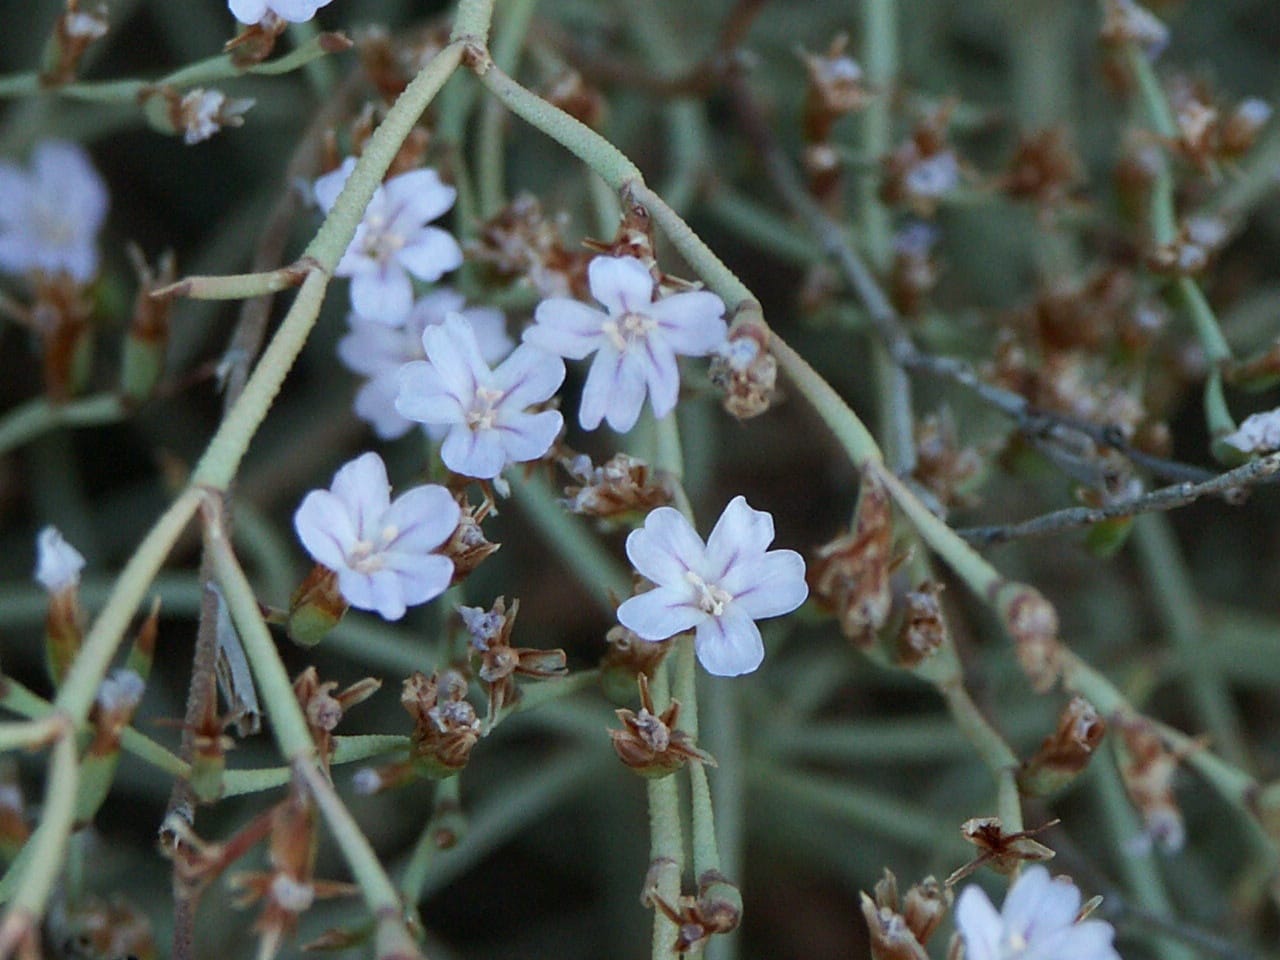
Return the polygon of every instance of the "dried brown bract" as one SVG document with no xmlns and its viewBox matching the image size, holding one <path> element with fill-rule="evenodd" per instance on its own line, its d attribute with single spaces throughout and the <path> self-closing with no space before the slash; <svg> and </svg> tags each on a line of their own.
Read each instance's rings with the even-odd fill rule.
<svg viewBox="0 0 1280 960">
<path fill-rule="evenodd" d="M 240 33 L 224 45 L 224 52 L 229 53 L 235 66 L 239 69 L 245 69 L 265 61 L 274 50 L 277 40 L 287 29 L 288 23 L 269 10 L 258 23 L 242 27 Z"/>
<path fill-rule="evenodd" d="M 615 711 L 623 729 L 612 729 L 608 731 L 615 751 L 623 763 L 642 776 L 653 779 L 667 776 L 684 766 L 689 761 L 702 762 L 715 766 L 715 761 L 711 756 L 697 747 L 692 737 L 678 726 L 680 703 L 674 700 L 659 714 L 655 710 L 645 673 L 637 676 L 641 706 L 638 712 L 623 708 Z"/>
<path fill-rule="evenodd" d="M 862 472 L 859 497 L 852 530 L 819 547 L 809 570 L 809 577 L 815 599 L 836 613 L 842 634 L 864 648 L 874 642 L 876 632 L 887 622 L 892 603 L 890 580 L 892 569 L 893 527 L 892 504 L 887 490 L 873 466 Z"/>
<path fill-rule="evenodd" d="M 874 960 L 925 960 L 929 956 L 924 947 L 948 912 L 952 898 L 950 891 L 931 876 L 908 889 L 905 900 L 900 899 L 896 878 L 887 868 L 881 880 L 876 883 L 873 898 L 865 893 L 861 893 L 861 908 L 867 923 L 871 942 L 871 954 Z"/>
<path fill-rule="evenodd" d="M 637 677 L 642 674 L 651 678 L 672 647 L 672 643 L 646 641 L 624 626 L 617 624 L 606 633 L 605 638 L 608 649 L 600 663 L 602 688 L 610 699 L 618 703 L 630 702 L 634 695 Z"/>
<path fill-rule="evenodd" d="M 803 130 L 806 141 L 811 143 L 824 142 L 830 139 L 831 128 L 835 121 L 866 106 L 872 96 L 865 85 L 863 71 L 854 58 L 847 53 L 848 36 L 842 33 L 835 36 L 824 53 L 812 53 L 804 50 L 798 51 L 805 64 L 808 76 L 803 116 Z"/>
<path fill-rule="evenodd" d="M 537 198 L 530 194 L 521 194 L 494 217 L 481 226 L 476 239 L 466 246 L 469 259 L 491 266 L 500 277 L 507 280 L 522 280 L 530 284 L 542 298 L 563 297 L 589 301 L 591 297 L 587 276 L 587 266 L 594 254 L 586 250 L 570 250 L 563 244 L 562 233 L 566 218 L 550 218 L 545 215 Z"/>
<path fill-rule="evenodd" d="M 657 507 L 669 504 L 674 497 L 668 480 L 652 473 L 645 462 L 624 453 L 618 453 L 600 467 L 595 467 L 586 455 L 561 456 L 560 464 L 578 484 L 565 487 L 564 506 L 573 513 L 601 518 L 615 519 L 645 513 Z"/>
<path fill-rule="evenodd" d="M 749 419 L 765 412 L 772 404 L 776 395 L 777 361 L 769 349 L 769 330 L 754 316 L 743 315 L 734 320 L 730 326 L 726 342 L 711 358 L 708 375 L 712 383 L 725 394 L 722 403 L 725 410 L 739 420 Z"/>
<path fill-rule="evenodd" d="M 648 885 L 640 901 L 647 906 L 653 906 L 667 917 L 677 928 L 677 937 L 672 949 L 680 955 L 699 951 L 712 935 L 732 932 L 740 924 L 742 909 L 741 895 L 736 886 L 717 871 L 708 871 L 699 878 L 699 892 L 697 896 L 681 896 L 677 905 L 671 905 L 657 895 Z"/>
<path fill-rule="evenodd" d="M 1058 638 L 1059 620 L 1055 609 L 1045 597 L 1033 588 L 1024 584 L 1009 582 L 1000 587 L 995 599 L 995 605 L 1005 627 L 1013 640 L 1018 661 L 1036 691 L 1040 693 L 1047 692 L 1056 682 L 1061 672 L 1061 648 Z"/>
<path fill-rule="evenodd" d="M 985 864 L 1000 873 L 1008 875 L 1023 862 L 1042 862 L 1053 858 L 1056 852 L 1035 840 L 1034 836 L 1057 824 L 1058 820 L 1050 821 L 1035 829 L 1006 833 L 1000 817 L 981 817 L 968 820 L 961 827 L 963 837 L 981 851 L 978 857 L 953 872 L 944 883 L 949 888 Z"/>
<path fill-rule="evenodd" d="M 927 414 L 918 421 L 915 428 L 916 457 L 912 477 L 933 494 L 939 504 L 947 508 L 972 506 L 977 498 L 963 491 L 981 472 L 983 465 L 982 457 L 974 447 L 960 447 L 954 420 L 948 408 L 940 412 Z"/>
<path fill-rule="evenodd" d="M 1156 842 L 1166 853 L 1181 850 L 1185 840 L 1185 828 L 1182 814 L 1173 790 L 1173 782 L 1179 763 L 1189 754 L 1205 747 L 1201 740 L 1182 752 L 1170 750 L 1148 720 L 1137 717 L 1123 721 L 1117 725 L 1123 748 L 1119 765 L 1121 776 L 1131 801 L 1142 817 L 1146 840 Z"/>
<path fill-rule="evenodd" d="M 1044 796 L 1053 794 L 1074 780 L 1087 767 L 1106 733 L 1106 722 L 1086 699 L 1076 696 L 1069 701 L 1059 716 L 1056 730 L 1043 741 L 1036 753 L 1025 762 L 1018 776 L 1019 789 L 1027 796 Z"/>
</svg>

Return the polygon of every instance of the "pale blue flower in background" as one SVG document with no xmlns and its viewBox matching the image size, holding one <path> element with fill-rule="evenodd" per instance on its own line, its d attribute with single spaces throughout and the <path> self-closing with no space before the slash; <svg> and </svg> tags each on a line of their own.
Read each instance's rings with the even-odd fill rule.
<svg viewBox="0 0 1280 960">
<path fill-rule="evenodd" d="M 78 585 L 81 572 L 85 565 L 85 558 L 64 539 L 61 533 L 54 526 L 45 526 L 37 535 L 35 579 L 50 593 L 57 593 L 65 589 Z"/>
<path fill-rule="evenodd" d="M 229 9 L 238 21 L 245 24 L 257 24 L 270 13 L 286 21 L 297 23 L 311 20 L 319 9 L 327 5 L 332 0 L 228 0 Z"/>
</svg>

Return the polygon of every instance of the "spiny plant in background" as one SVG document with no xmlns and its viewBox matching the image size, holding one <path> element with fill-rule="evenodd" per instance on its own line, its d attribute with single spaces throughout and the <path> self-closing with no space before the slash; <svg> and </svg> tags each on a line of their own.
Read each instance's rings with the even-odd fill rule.
<svg viewBox="0 0 1280 960">
<path fill-rule="evenodd" d="M 1280 675 L 1274 615 L 1244 669 L 1214 651 L 1188 573 L 1165 512 L 1206 497 L 1237 504 L 1280 471 L 1280 410 L 1233 417 L 1242 392 L 1276 383 L 1274 327 L 1220 321 L 1213 287 L 1248 215 L 1265 197 L 1280 149 L 1265 100 L 1228 101 L 1201 78 L 1161 70 L 1171 36 L 1161 16 L 1129 0 L 1103 0 L 1090 14 L 1033 1 L 1007 19 L 1020 131 L 1003 171 L 966 158 L 995 120 L 978 104 L 910 86 L 897 42 L 911 27 L 895 0 L 862 0 L 853 44 L 820 3 L 802 13 L 754 0 L 697 9 L 464 0 L 435 20 L 320 31 L 367 15 L 358 0 L 234 0 L 189 13 L 210 56 L 151 80 L 85 79 L 139 13 L 67 0 L 52 18 L 38 70 L 0 76 L 2 143 L 32 143 L 0 164 L 0 309 L 27 337 L 41 380 L 16 379 L 0 422 L 0 455 L 39 449 L 71 427 L 149 430 L 220 393 L 221 413 L 190 464 L 154 443 L 167 501 L 102 580 L 94 512 L 65 470 L 42 503 L 34 579 L 0 603 L 5 627 L 44 618 L 43 679 L 29 644 L 5 639 L 0 746 L 17 760 L 0 770 L 0 958 L 226 955 L 196 934 L 200 917 L 233 901 L 264 959 L 303 945 L 389 959 L 453 954 L 439 939 L 464 900 L 459 876 L 561 803 L 597 801 L 608 831 L 563 838 L 570 860 L 630 900 L 571 933 L 573 907 L 541 918 L 557 930 L 552 950 L 503 927 L 517 955 L 822 955 L 794 914 L 814 860 L 869 893 L 820 904 L 824 940 L 850 915 L 871 957 L 1058 960 L 1262 956 L 1277 923 L 1280 805 L 1273 745 L 1229 685 Z M 231 234 L 237 252 L 155 259 L 130 246 L 132 305 L 112 243 L 133 225 L 117 209 L 132 184 L 50 119 L 75 102 L 198 151 L 313 110 L 269 211 Z M 980 548 L 1084 528 L 1095 555 L 1135 555 L 1172 649 L 1102 646 L 1081 631 L 1089 590 L 1025 554 L 997 567 Z M 1134 114 L 1102 148 L 1115 165 L 1110 194 L 1092 185 L 1073 130 L 1044 122 L 1073 63 L 1059 42 L 1087 20 L 1112 94 Z M 962 268 L 982 270 L 986 250 L 948 243 L 982 217 L 1016 225 L 1035 286 L 975 325 Z M 135 761 L 163 775 L 158 848 L 120 852 L 137 877 L 112 876 L 94 824 L 114 816 Z M 556 609 L 541 568 L 548 550 L 599 609 L 587 647 L 574 636 L 581 596 Z M 239 300 L 238 321 L 221 348 L 189 346 L 199 309 Z M 643 779 L 648 855 L 628 839 L 645 831 L 607 747 Z M 517 896 L 498 859 L 485 862 L 487 916 Z M 770 19 L 803 23 L 804 45 L 774 57 Z M 1197 802 L 1191 823 L 1177 795 L 1183 765 L 1209 789 Z M 1178 437 L 1180 406 L 1196 395 L 1200 441 Z M 272 445 L 270 483 L 255 486 L 254 446 Z M 635 118 L 655 104 L 666 132 L 655 145 Z M 359 680 L 330 680 L 330 654 L 359 664 Z M 161 908 L 140 891 L 163 873 L 172 904 Z M 1009 877 L 999 912 L 976 879 Z M 1150 696 L 1164 682 L 1185 688 L 1186 706 Z M 893 869 L 937 875 L 900 893 Z M 948 404 L 924 410 L 925 381 L 947 390 Z M 196 623 L 190 668 L 172 639 Z M 659 190 L 611 137 L 662 174 Z M 399 708 L 381 710 L 381 688 L 399 680 Z M 254 736 L 266 727 L 278 760 L 265 760 Z M 311 238 L 291 259 L 294 228 Z M 404 827 L 407 858 L 388 840 Z"/>
</svg>

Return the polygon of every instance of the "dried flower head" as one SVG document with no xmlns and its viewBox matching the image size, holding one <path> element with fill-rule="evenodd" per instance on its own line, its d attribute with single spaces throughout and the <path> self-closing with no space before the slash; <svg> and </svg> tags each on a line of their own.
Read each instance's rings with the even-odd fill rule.
<svg viewBox="0 0 1280 960">
<path fill-rule="evenodd" d="M 736 886 L 717 871 L 709 870 L 699 878 L 699 891 L 697 896 L 682 896 L 676 905 L 671 905 L 658 896 L 648 880 L 641 898 L 642 905 L 652 906 L 667 917 L 677 928 L 677 936 L 672 948 L 678 954 L 698 953 L 712 935 L 732 932 L 740 924 L 742 909 L 741 895 Z"/>
<path fill-rule="evenodd" d="M 736 318 L 729 329 L 725 342 L 718 347 L 712 357 L 708 373 L 710 381 L 724 393 L 723 404 L 725 410 L 739 420 L 749 419 L 768 411 L 776 396 L 777 361 L 769 349 L 769 332 L 757 315 L 743 313 Z"/>
<path fill-rule="evenodd" d="M 1211 263 L 1214 257 L 1230 239 L 1230 228 L 1225 220 L 1211 215 L 1190 216 L 1181 223 L 1177 236 L 1170 242 L 1152 250 L 1147 259 L 1148 264 L 1154 271 L 1173 276 L 1194 276 L 1204 271 Z"/>
<path fill-rule="evenodd" d="M 59 898 L 52 904 L 45 922 L 46 933 L 51 947 L 57 956 L 75 960 L 114 960 L 118 958 L 133 958 L 137 960 L 153 960 L 157 956 L 151 922 L 146 913 L 123 895 L 113 893 L 107 900 L 97 896 L 80 897 L 73 905 Z"/>
<path fill-rule="evenodd" d="M 624 453 L 618 453 L 599 467 L 595 467 L 587 455 L 562 456 L 559 462 L 578 484 L 565 487 L 564 506 L 573 513 L 607 519 L 621 518 L 671 503 L 672 493 L 669 482 L 664 478 L 652 473 L 645 462 Z"/>
<path fill-rule="evenodd" d="M 922 119 L 913 131 L 911 136 L 884 158 L 880 197 L 889 205 L 906 207 L 919 216 L 928 217 L 934 213 L 940 200 L 961 184 L 961 169 L 958 157 L 947 139 L 947 132 L 954 103 L 948 102 L 934 110 Z"/>
<path fill-rule="evenodd" d="M 1247 454 L 1266 454 L 1280 449 L 1280 408 L 1273 410 L 1249 415 L 1235 431 L 1223 437 L 1221 441 Z"/>
<path fill-rule="evenodd" d="M 468 244 L 468 255 L 476 262 L 491 265 L 501 278 L 528 282 L 543 298 L 564 297 L 584 299 L 590 294 L 587 276 L 587 265 L 595 256 L 589 251 L 568 249 L 561 238 L 568 216 L 552 218 L 544 214 L 538 199 L 530 194 L 521 194 L 480 228 L 477 239 Z"/>
<path fill-rule="evenodd" d="M 1237 104 L 1220 127 L 1220 152 L 1227 159 L 1237 158 L 1248 152 L 1253 146 L 1262 130 L 1269 123 L 1274 110 L 1268 102 L 1256 97 L 1249 97 Z"/>
<path fill-rule="evenodd" d="M 895 308 L 905 317 L 916 317 L 922 310 L 928 296 L 939 281 L 939 268 L 933 252 L 941 233 L 930 224 L 912 220 L 894 235 L 893 246 L 894 256 L 889 282 L 889 292 Z"/>
<path fill-rule="evenodd" d="M 543 98 L 594 130 L 600 130 L 606 117 L 606 102 L 600 90 L 588 84 L 577 70 L 565 69 L 550 80 L 542 94 Z"/>
<path fill-rule="evenodd" d="M 1076 696 L 1071 699 L 1060 713 L 1056 730 L 1044 740 L 1035 754 L 1025 762 L 1018 775 L 1019 788 L 1025 794 L 1031 796 L 1045 796 L 1056 792 L 1076 778 L 1088 765 L 1105 735 L 1107 724 L 1092 705 L 1082 697 Z"/>
<path fill-rule="evenodd" d="M 874 960 L 926 960 L 928 955 L 924 947 L 948 912 L 951 902 L 951 891 L 931 876 L 911 886 L 904 899 L 900 899 L 896 878 L 887 868 L 881 880 L 876 883 L 873 897 L 861 893 L 861 905 L 871 939 L 871 953 Z"/>
<path fill-rule="evenodd" d="M 1035 835 L 1057 824 L 1059 820 L 1053 820 L 1034 829 L 1006 833 L 1000 817 L 979 817 L 965 821 L 961 828 L 964 839 L 978 848 L 980 852 L 978 856 L 952 873 L 945 882 L 949 888 L 984 864 L 1003 874 L 1010 874 L 1024 863 L 1045 861 L 1055 857 L 1055 851 L 1033 839 Z"/>
<path fill-rule="evenodd" d="M 716 765 L 711 755 L 697 747 L 694 738 L 678 727 L 680 703 L 673 699 L 661 713 L 657 712 L 652 699 L 646 675 L 640 672 L 637 676 L 641 708 L 638 712 L 623 708 L 615 711 L 623 729 L 612 729 L 608 731 L 615 751 L 622 762 L 645 778 L 659 778 L 667 776 L 692 761 Z"/>
<path fill-rule="evenodd" d="M 452 535 L 440 549 L 440 553 L 454 563 L 453 584 L 461 582 L 487 558 L 500 548 L 502 544 L 489 542 L 480 524 L 494 510 L 494 501 L 487 496 L 478 504 L 472 504 L 466 501 L 464 493 L 457 496 L 461 511 L 459 522 Z"/>
<path fill-rule="evenodd" d="M 914 432 L 916 454 L 912 477 L 934 496 L 943 508 L 963 508 L 973 506 L 977 498 L 966 490 L 979 475 L 983 467 L 983 458 L 974 447 L 960 445 L 954 418 L 948 407 L 938 412 L 926 414 L 917 421 Z"/>
<path fill-rule="evenodd" d="M 498 597 L 490 609 L 459 606 L 458 612 L 469 635 L 473 658 L 477 661 L 476 674 L 488 688 L 488 725 L 495 723 L 501 710 L 518 700 L 517 676 L 538 679 L 558 678 L 565 674 L 566 657 L 563 649 L 543 650 L 532 648 L 515 648 L 510 644 L 511 635 L 519 609 L 519 600 L 514 600 L 509 611 L 506 606 L 504 597 Z"/>
<path fill-rule="evenodd" d="M 400 702 L 415 723 L 411 737 L 411 756 L 418 770 L 430 778 L 439 779 L 453 775 L 466 765 L 473 747 L 480 737 L 481 725 L 473 707 L 466 701 L 467 681 L 463 675 L 453 670 L 433 673 L 430 678 L 418 671 L 404 681 Z"/>
<path fill-rule="evenodd" d="M 307 721 L 308 728 L 316 744 L 318 755 L 326 770 L 334 748 L 332 737 L 333 731 L 349 708 L 369 698 L 382 686 L 382 681 L 374 678 L 365 678 L 336 693 L 339 683 L 332 681 L 320 683 L 316 667 L 310 666 L 295 679 L 293 686 L 295 695 Z"/>
<path fill-rule="evenodd" d="M 893 565 L 893 523 L 892 506 L 887 489 L 874 466 L 862 471 L 858 502 L 852 529 L 817 549 L 811 575 L 815 599 L 835 612 L 842 634 L 864 648 L 873 642 L 877 631 L 887 623 L 893 600 L 890 581 Z"/>
<path fill-rule="evenodd" d="M 800 51 L 808 76 L 804 113 L 804 135 L 807 142 L 822 142 L 829 140 L 831 125 L 841 117 L 863 108 L 872 97 L 866 87 L 862 67 L 847 53 L 848 35 L 842 33 L 835 36 L 824 53 Z"/>
<path fill-rule="evenodd" d="M 921 584 L 917 589 L 906 592 L 903 598 L 904 610 L 902 624 L 898 634 L 895 653 L 895 661 L 904 667 L 913 668 L 923 663 L 947 642 L 949 632 L 939 599 L 943 586 L 941 582 L 930 580 Z"/>
<path fill-rule="evenodd" d="M 1059 618 L 1052 604 L 1036 590 L 1024 584 L 1006 582 L 997 592 L 994 605 L 1013 641 L 1018 661 L 1036 691 L 1040 693 L 1047 692 L 1057 680 L 1061 671 L 1061 649 L 1058 639 Z"/>
<path fill-rule="evenodd" d="M 1083 179 L 1082 164 L 1072 147 L 1067 130 L 1059 125 L 1023 137 L 1020 141 L 1006 173 L 1001 180 L 1001 187 L 1010 197 L 1030 201 L 1045 210 L 1056 208 L 1068 200 L 1073 190 Z"/>
</svg>

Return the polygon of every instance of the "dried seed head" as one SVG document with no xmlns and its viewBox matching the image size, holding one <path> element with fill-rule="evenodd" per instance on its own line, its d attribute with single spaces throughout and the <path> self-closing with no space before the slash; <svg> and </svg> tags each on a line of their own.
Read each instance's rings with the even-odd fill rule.
<svg viewBox="0 0 1280 960">
<path fill-rule="evenodd" d="M 984 864 L 988 864 L 999 873 L 1009 874 L 1023 862 L 1041 862 L 1054 858 L 1055 851 L 1033 839 L 1035 835 L 1057 824 L 1059 820 L 1053 820 L 1035 829 L 1006 833 L 1000 817 L 980 817 L 965 821 L 961 828 L 964 839 L 976 846 L 980 852 L 977 857 L 955 871 L 945 880 L 945 885 L 949 888 Z"/>
<path fill-rule="evenodd" d="M 415 723 L 411 738 L 411 754 L 423 774 L 433 779 L 440 779 L 453 775 L 467 764 L 471 751 L 481 734 L 481 725 L 473 707 L 466 701 L 467 681 L 459 672 L 448 670 L 428 676 L 418 671 L 404 681 L 400 702 Z"/>
<path fill-rule="evenodd" d="M 950 889 L 942 885 L 931 875 L 908 889 L 903 904 L 903 915 L 909 928 L 922 946 L 927 944 L 929 940 L 947 914 L 952 901 Z"/>
<path fill-rule="evenodd" d="M 1217 252 L 1226 244 L 1230 237 L 1230 227 L 1226 221 L 1218 217 L 1203 215 L 1189 217 L 1181 224 L 1178 235 L 1174 240 L 1153 250 L 1148 257 L 1148 263 L 1154 271 L 1173 276 L 1194 276 L 1204 271 L 1211 263 Z"/>
<path fill-rule="evenodd" d="M 157 954 L 150 920 L 144 912 L 122 895 L 114 894 L 106 900 L 96 896 L 80 897 L 72 906 L 61 900 L 52 905 L 45 922 L 46 935 L 56 956 L 70 958 L 153 958 Z"/>
<path fill-rule="evenodd" d="M 865 647 L 874 641 L 876 632 L 887 622 L 892 603 L 890 576 L 892 569 L 893 526 L 892 507 L 888 492 L 873 466 L 862 471 L 859 497 L 852 530 L 818 548 L 814 561 L 808 569 L 815 599 L 836 613 L 842 633 L 856 644 Z"/>
<path fill-rule="evenodd" d="M 1061 127 L 1053 127 L 1022 138 L 1006 173 L 1001 181 L 1002 188 L 1011 197 L 1030 201 L 1046 209 L 1057 207 L 1069 198 L 1072 190 L 1081 182 L 1083 175 L 1082 165 L 1071 145 L 1067 131 Z"/>
<path fill-rule="evenodd" d="M 667 480 L 652 473 L 646 463 L 624 453 L 618 453 L 600 467 L 594 467 L 587 455 L 563 456 L 560 460 L 561 465 L 578 484 L 565 487 L 566 500 L 561 501 L 567 509 L 578 514 L 611 519 L 646 513 L 654 508 L 672 503 L 672 490 Z"/>
<path fill-rule="evenodd" d="M 906 919 L 889 906 L 879 906 L 865 892 L 861 894 L 861 908 L 868 927 L 872 960 L 928 960 L 928 954 L 908 926 Z"/>
<path fill-rule="evenodd" d="M 975 448 L 960 446 L 954 419 L 949 409 L 945 407 L 941 412 L 927 414 L 918 421 L 915 428 L 916 457 L 912 477 L 935 496 L 939 504 L 946 508 L 973 506 L 976 498 L 964 491 L 978 476 L 983 466 L 982 457 Z"/>
<path fill-rule="evenodd" d="M 537 198 L 529 194 L 521 194 L 494 217 L 481 226 L 477 239 L 466 246 L 469 259 L 489 265 L 502 279 L 527 282 L 544 298 L 565 297 L 587 301 L 591 298 L 586 267 L 595 254 L 588 250 L 568 250 L 561 237 L 568 216 L 550 218 L 545 215 Z"/>
<path fill-rule="evenodd" d="M 714 758 L 698 748 L 690 735 L 678 728 L 679 702 L 673 700 L 659 715 L 655 710 L 645 674 L 637 676 L 641 707 L 638 712 L 623 708 L 615 712 L 623 727 L 608 731 L 615 751 L 622 762 L 645 778 L 655 779 L 667 776 L 684 766 L 690 760 L 715 765 Z"/>
<path fill-rule="evenodd" d="M 716 871 L 708 871 L 699 878 L 699 893 L 697 897 L 682 896 L 675 907 L 657 896 L 653 879 L 656 869 L 664 865 L 657 862 L 651 866 L 642 902 L 653 906 L 667 917 L 677 928 L 677 937 L 672 949 L 678 954 L 698 953 L 712 935 L 732 932 L 740 922 L 742 906 L 741 896 L 736 887 Z"/>
<path fill-rule="evenodd" d="M 1055 732 L 1044 739 L 1036 753 L 1024 765 L 1018 776 L 1019 789 L 1027 796 L 1045 796 L 1056 792 L 1068 784 L 1087 767 L 1106 731 L 1106 722 L 1086 699 L 1077 696 L 1072 698 L 1061 712 Z"/>
<path fill-rule="evenodd" d="M 741 421 L 763 414 L 772 404 L 776 395 L 777 361 L 769 350 L 769 332 L 755 312 L 743 312 L 730 325 L 726 341 L 712 356 L 708 373 L 711 382 L 725 394 L 722 403 L 726 411 Z"/>
<path fill-rule="evenodd" d="M 948 142 L 947 133 L 954 102 L 946 102 L 919 121 L 910 137 L 884 158 L 880 195 L 883 201 L 892 206 L 905 206 L 919 216 L 928 217 L 933 215 L 940 199 L 960 185 L 961 171 L 958 157 Z"/>
<path fill-rule="evenodd" d="M 634 702 L 638 675 L 652 676 L 672 648 L 674 644 L 646 641 L 619 623 L 606 632 L 605 640 L 609 648 L 601 660 L 601 684 L 607 697 L 615 703 Z"/>
<path fill-rule="evenodd" d="M 465 494 L 459 494 L 458 499 L 461 512 L 458 524 L 448 541 L 438 551 L 453 562 L 454 572 L 451 585 L 461 582 L 486 559 L 501 548 L 501 544 L 488 541 L 480 524 L 493 510 L 493 501 L 488 497 L 476 506 L 466 501 Z"/>
<path fill-rule="evenodd" d="M 1058 638 L 1059 621 L 1054 607 L 1035 589 L 1023 584 L 1008 582 L 999 587 L 995 599 L 995 607 L 1014 643 L 1018 661 L 1036 691 L 1042 693 L 1047 692 L 1057 680 L 1061 671 L 1061 650 Z"/>
</svg>

